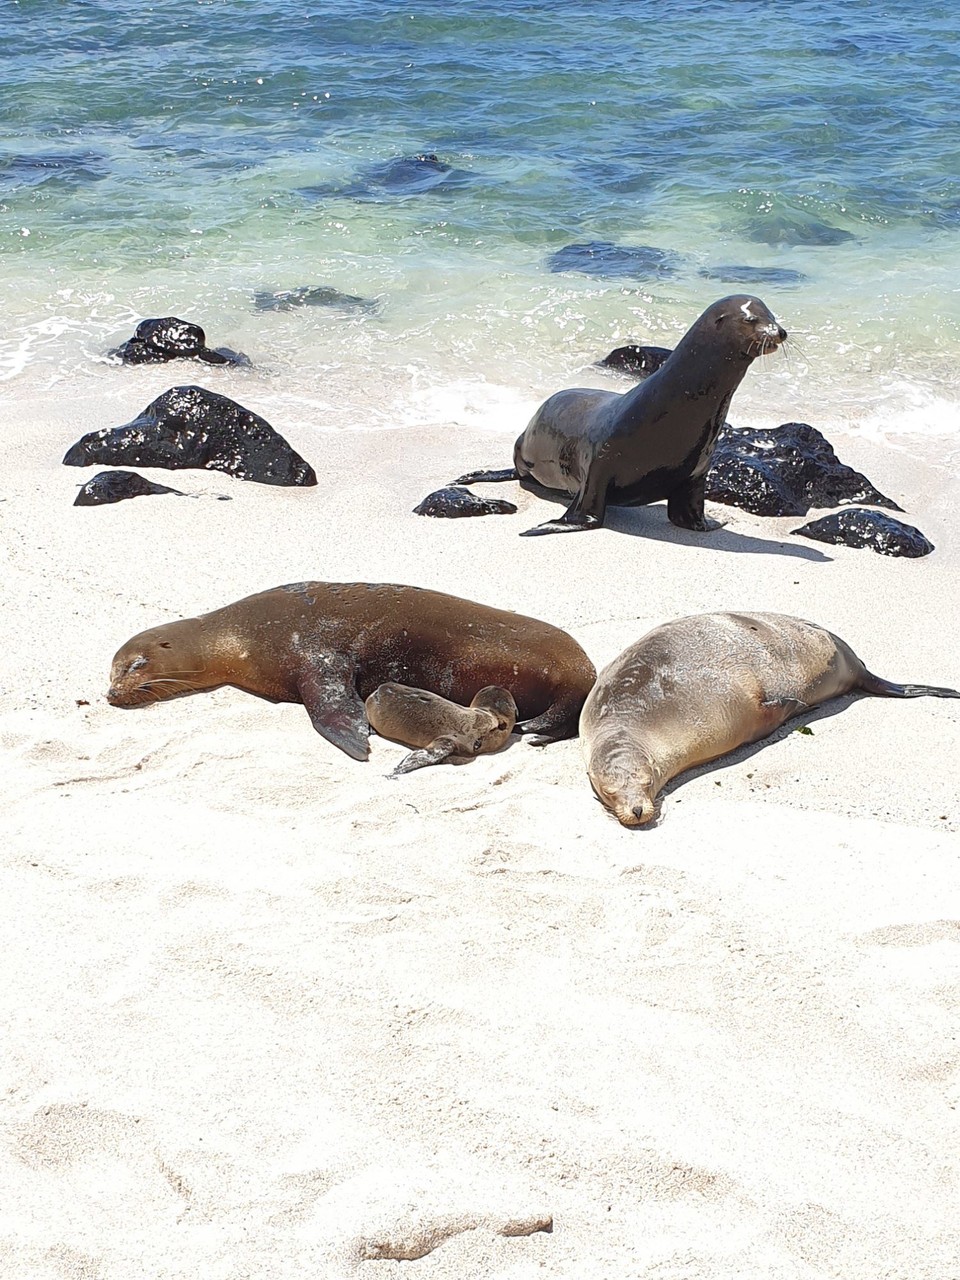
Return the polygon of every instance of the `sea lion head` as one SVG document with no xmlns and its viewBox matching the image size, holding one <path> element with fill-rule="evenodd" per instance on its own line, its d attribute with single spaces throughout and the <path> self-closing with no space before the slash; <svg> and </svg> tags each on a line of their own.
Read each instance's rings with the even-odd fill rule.
<svg viewBox="0 0 960 1280">
<path fill-rule="evenodd" d="M 185 695 L 223 683 L 222 679 L 213 679 L 213 672 L 207 669 L 195 619 L 185 619 L 156 627 L 135 635 L 120 648 L 114 657 L 111 668 L 111 684 L 106 696 L 110 705 L 126 708 L 136 707 Z"/>
<path fill-rule="evenodd" d="M 659 789 L 659 781 L 648 758 L 631 744 L 620 738 L 611 737 L 592 744 L 587 769 L 592 787 L 600 800 L 624 826 L 633 827 L 648 824 L 656 815 L 655 797 Z"/>
<path fill-rule="evenodd" d="M 497 730 L 511 732 L 516 722 L 518 711 L 515 701 L 511 693 L 503 687 L 494 685 L 483 688 L 473 698 L 470 707 L 487 711 L 497 718 Z"/>
<path fill-rule="evenodd" d="M 718 338 L 734 347 L 741 356 L 751 359 L 774 352 L 786 339 L 787 333 L 763 301 L 751 295 L 731 295 L 716 302 L 704 312 L 696 326 L 703 325 Z"/>
</svg>

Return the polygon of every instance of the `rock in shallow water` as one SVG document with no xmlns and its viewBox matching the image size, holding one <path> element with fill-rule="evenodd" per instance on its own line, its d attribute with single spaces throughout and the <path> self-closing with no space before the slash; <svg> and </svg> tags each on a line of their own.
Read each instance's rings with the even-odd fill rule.
<svg viewBox="0 0 960 1280">
<path fill-rule="evenodd" d="M 606 241 L 591 241 L 567 245 L 551 254 L 547 260 L 548 270 L 555 273 L 574 272 L 600 278 L 650 279 L 675 275 L 682 261 L 677 253 L 652 246 L 622 246 Z"/>
<path fill-rule="evenodd" d="M 806 515 L 811 507 L 832 507 L 843 504 L 868 502 L 898 511 L 903 508 L 877 490 L 865 476 L 840 462 L 829 443 L 821 433 L 807 424 L 788 423 L 772 429 L 737 429 L 726 424 L 718 437 L 707 478 L 706 495 L 711 500 L 740 508 L 757 515 L 772 516 Z"/>
<path fill-rule="evenodd" d="M 654 346 L 645 346 L 629 344 L 615 349 L 596 364 L 601 367 L 612 368 L 637 377 L 640 381 L 656 372 L 672 353 L 671 349 Z"/>
<path fill-rule="evenodd" d="M 226 348 L 211 349 L 207 347 L 204 330 L 198 325 L 172 316 L 141 321 L 133 337 L 107 354 L 119 357 L 124 364 L 160 363 L 180 358 L 194 358 L 210 364 L 222 365 L 227 364 L 249 366 L 250 362 L 246 356 Z"/>
<path fill-rule="evenodd" d="M 266 421 L 229 398 L 196 386 L 180 386 L 163 393 L 129 424 L 86 434 L 68 450 L 63 460 L 65 465 L 82 466 L 97 464 L 158 467 L 170 469 L 202 468 L 218 470 L 239 478 L 273 485 L 310 486 L 317 484 L 315 471 Z"/>
<path fill-rule="evenodd" d="M 473 493 L 465 487 L 453 485 L 442 488 L 430 494 L 414 509 L 414 513 L 425 516 L 444 518 L 457 518 L 498 514 L 514 514 L 518 510 L 515 505 L 505 500 L 483 498 Z"/>
<path fill-rule="evenodd" d="M 325 307 L 347 313 L 377 312 L 380 305 L 378 301 L 344 293 L 331 286 L 299 286 L 293 289 L 272 291 L 264 290 L 256 291 L 253 296 L 256 309 L 262 311 L 289 311 L 304 307 Z"/>
<path fill-rule="evenodd" d="M 831 514 L 790 532 L 825 543 L 862 548 L 867 547 L 881 555 L 916 558 L 930 554 L 934 549 L 933 544 L 917 529 L 883 513 L 863 508 L 858 508 Z"/>
</svg>

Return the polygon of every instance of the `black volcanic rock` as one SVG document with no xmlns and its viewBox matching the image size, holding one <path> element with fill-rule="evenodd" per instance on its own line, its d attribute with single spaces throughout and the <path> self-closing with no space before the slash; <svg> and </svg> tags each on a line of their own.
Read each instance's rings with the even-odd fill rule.
<svg viewBox="0 0 960 1280">
<path fill-rule="evenodd" d="M 757 515 L 771 516 L 806 515 L 811 507 L 821 508 L 867 502 L 899 511 L 903 508 L 877 490 L 865 476 L 840 462 L 826 438 L 811 426 L 801 423 L 788 423 L 772 429 L 736 429 L 725 423 L 718 437 L 707 478 L 706 495 L 711 500 L 738 507 Z"/>
<path fill-rule="evenodd" d="M 207 347 L 204 330 L 198 325 L 171 316 L 157 319 L 147 319 L 139 323 L 133 337 L 107 354 L 119 357 L 124 364 L 160 363 L 180 358 L 194 358 L 210 364 L 250 365 L 250 360 L 245 356 L 226 348 L 211 349 Z"/>
<path fill-rule="evenodd" d="M 551 254 L 547 260 L 548 269 L 553 273 L 574 272 L 595 277 L 641 279 L 658 278 L 675 275 L 682 261 L 677 253 L 651 246 L 621 246 L 607 241 L 591 241 L 567 245 Z"/>
<path fill-rule="evenodd" d="M 834 545 L 842 544 L 857 548 L 868 548 L 882 555 L 915 558 L 925 556 L 934 550 L 933 544 L 916 528 L 880 512 L 863 508 L 854 509 L 833 513 L 790 532 L 809 538 Z"/>
<path fill-rule="evenodd" d="M 465 487 L 452 485 L 440 489 L 430 494 L 413 510 L 417 515 L 445 518 L 457 518 L 495 514 L 515 514 L 518 508 L 510 502 L 500 499 L 489 499 L 478 496 Z"/>
<path fill-rule="evenodd" d="M 70 448 L 63 459 L 65 465 L 84 466 L 95 464 L 160 467 L 171 469 L 201 468 L 218 470 L 242 479 L 277 485 L 310 486 L 317 484 L 315 472 L 265 420 L 229 398 L 196 386 L 179 386 L 168 390 L 148 405 L 131 423 L 112 429 L 107 428 L 87 434 Z"/>
<path fill-rule="evenodd" d="M 181 491 L 151 482 L 134 472 L 124 470 L 103 471 L 95 475 L 80 488 L 73 505 L 78 506 L 88 506 L 109 504 L 136 497 L 157 494 L 172 494 L 184 496 Z"/>
<path fill-rule="evenodd" d="M 643 346 L 630 344 L 615 349 L 601 360 L 596 362 L 598 366 L 610 368 L 629 374 L 641 381 L 656 372 L 672 353 L 671 349 L 654 346 Z"/>
</svg>

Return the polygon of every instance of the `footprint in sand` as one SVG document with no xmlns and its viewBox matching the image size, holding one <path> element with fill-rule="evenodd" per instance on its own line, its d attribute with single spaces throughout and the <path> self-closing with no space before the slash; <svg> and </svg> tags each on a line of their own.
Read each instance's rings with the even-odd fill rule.
<svg viewBox="0 0 960 1280">
<path fill-rule="evenodd" d="M 884 926 L 860 935 L 856 941 L 866 945 L 905 947 L 922 946 L 945 940 L 960 943 L 960 920 L 940 919 L 932 921 Z"/>
</svg>

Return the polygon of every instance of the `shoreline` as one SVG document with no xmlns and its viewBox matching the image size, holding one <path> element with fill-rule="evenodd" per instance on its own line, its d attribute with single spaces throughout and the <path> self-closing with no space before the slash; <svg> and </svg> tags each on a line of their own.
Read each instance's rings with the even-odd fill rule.
<svg viewBox="0 0 960 1280">
<path fill-rule="evenodd" d="M 670 784 L 656 828 L 628 832 L 592 796 L 575 739 L 539 750 L 515 739 L 500 753 L 387 780 L 405 749 L 375 737 L 369 763 L 353 762 L 314 733 L 302 706 L 268 704 L 229 688 L 136 711 L 104 702 L 111 653 L 135 631 L 285 582 L 312 579 L 413 582 L 542 618 L 571 632 L 599 668 L 655 623 L 686 613 L 733 607 L 790 611 L 831 627 L 881 676 L 956 686 L 960 603 L 952 517 L 960 487 L 948 470 L 815 423 L 937 545 L 916 562 L 789 538 L 801 519 L 771 520 L 707 503 L 726 528 L 702 538 L 669 526 L 664 505 L 617 511 L 609 529 L 559 538 L 519 539 L 516 534 L 558 508 L 510 485 L 476 487 L 518 503 L 518 515 L 443 522 L 412 515 L 416 502 L 472 465 L 495 465 L 516 434 L 511 423 L 321 432 L 285 419 L 269 389 L 201 378 L 264 415 L 318 471 L 317 488 L 292 490 L 235 481 L 219 472 L 136 470 L 197 497 L 144 497 L 101 508 L 72 508 L 76 487 L 100 468 L 63 468 L 61 455 L 83 432 L 105 425 L 102 396 L 15 399 L 0 445 L 7 576 L 0 734 L 8 783 L 3 857 L 7 1122 L 0 1154 L 17 1232 L 0 1252 L 19 1276 L 177 1274 L 361 1277 L 373 1268 L 436 1277 L 681 1273 L 703 1279 L 820 1273 L 944 1280 L 960 1244 L 943 1186 L 955 1179 L 960 1066 L 955 1053 L 960 809 L 949 763 L 960 755 L 957 703 L 847 698 L 812 717 L 809 737 L 786 730 Z M 112 403 L 154 398 L 119 370 Z M 157 371 L 166 386 L 195 380 L 188 365 Z"/>
</svg>

